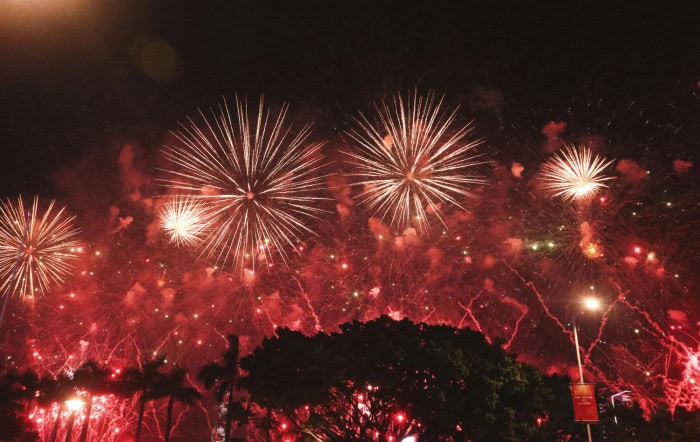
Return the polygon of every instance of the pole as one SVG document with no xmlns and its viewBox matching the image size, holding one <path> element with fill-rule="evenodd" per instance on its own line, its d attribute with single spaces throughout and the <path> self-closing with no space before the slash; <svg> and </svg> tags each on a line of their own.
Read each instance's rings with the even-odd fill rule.
<svg viewBox="0 0 700 442">
<path fill-rule="evenodd" d="M 578 338 L 576 320 L 575 316 L 573 322 L 574 335 L 576 351 L 577 360 L 580 379 L 579 383 L 584 385 L 584 380 L 581 359 L 579 342 Z M 590 424 L 586 423 L 588 442 L 592 442 L 592 437 L 591 433 Z"/>
</svg>

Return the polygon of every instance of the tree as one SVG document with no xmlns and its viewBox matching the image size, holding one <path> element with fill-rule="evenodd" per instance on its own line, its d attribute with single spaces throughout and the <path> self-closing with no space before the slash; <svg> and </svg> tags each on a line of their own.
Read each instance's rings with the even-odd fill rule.
<svg viewBox="0 0 700 442">
<path fill-rule="evenodd" d="M 204 365 L 197 376 L 197 380 L 203 383 L 206 389 L 211 389 L 215 387 L 215 392 L 216 398 L 219 403 L 223 402 L 225 395 L 227 399 L 224 433 L 224 442 L 229 442 L 232 422 L 234 419 L 239 420 L 243 420 L 247 417 L 245 411 L 240 401 L 234 401 L 234 393 L 238 376 L 238 369 L 239 341 L 236 335 L 231 334 L 227 338 L 228 343 L 227 348 L 221 355 L 221 363 L 213 362 Z"/>
<path fill-rule="evenodd" d="M 143 361 L 140 367 L 135 367 L 125 370 L 122 383 L 124 389 L 126 394 L 139 394 L 138 401 L 139 406 L 136 430 L 135 435 L 135 441 L 138 442 L 140 438 L 146 403 L 153 399 L 153 390 L 162 380 L 166 375 L 160 371 L 164 364 L 165 356 L 160 356 L 150 360 Z"/>
<path fill-rule="evenodd" d="M 407 320 L 396 321 L 384 316 L 373 321 L 341 325 L 341 333 L 319 334 L 309 337 L 291 330 L 279 330 L 276 337 L 269 338 L 240 364 L 248 373 L 241 384 L 249 391 L 252 401 L 275 410 L 289 430 L 315 440 L 365 440 L 391 436 L 396 440 L 416 434 L 423 440 L 470 440 L 523 441 L 538 434 L 537 418 L 546 416 L 545 405 L 549 390 L 544 384 L 542 375 L 532 366 L 518 362 L 498 345 L 489 344 L 481 334 L 469 329 L 459 329 L 438 325 L 415 324 Z"/>
<path fill-rule="evenodd" d="M 176 365 L 165 377 L 159 379 L 151 390 L 147 395 L 148 398 L 153 399 L 168 398 L 167 413 L 164 442 L 169 442 L 172 425 L 172 414 L 175 401 L 181 402 L 189 405 L 193 405 L 202 398 L 201 394 L 194 388 L 185 386 L 187 373 L 185 369 Z"/>
<path fill-rule="evenodd" d="M 30 370 L 20 372 L 13 369 L 9 371 L 0 377 L 0 429 L 2 429 L 3 437 L 9 440 L 21 440 L 25 441 L 38 440 L 38 434 L 35 432 L 31 421 L 26 418 L 22 411 L 29 409 L 39 385 L 39 379 L 36 373 Z"/>
</svg>

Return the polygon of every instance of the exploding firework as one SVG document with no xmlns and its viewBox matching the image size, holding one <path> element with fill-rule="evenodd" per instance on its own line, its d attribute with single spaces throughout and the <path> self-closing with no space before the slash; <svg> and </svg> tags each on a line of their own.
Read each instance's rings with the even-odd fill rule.
<svg viewBox="0 0 700 442">
<path fill-rule="evenodd" d="M 469 186 L 483 182 L 472 170 L 479 163 L 471 152 L 481 141 L 465 140 L 472 128 L 468 125 L 454 129 L 453 125 L 457 109 L 446 113 L 442 107 L 442 98 L 437 101 L 432 93 L 422 98 L 416 91 L 406 101 L 398 94 L 390 104 L 383 101 L 375 106 L 380 127 L 374 126 L 363 114 L 357 121 L 360 130 L 351 130 L 349 134 L 359 145 L 360 151 L 347 153 L 357 162 L 357 175 L 366 189 L 359 195 L 360 202 L 364 204 L 382 220 L 389 218 L 392 225 L 399 228 L 409 227 L 414 219 L 424 231 L 428 225 L 427 212 L 433 212 L 444 225 L 441 205 L 448 203 L 463 208 L 460 202 L 461 196 L 473 196 Z"/>
<path fill-rule="evenodd" d="M 231 262 L 235 268 L 255 267 L 256 261 L 270 262 L 272 251 L 285 259 L 287 246 L 295 249 L 301 235 L 313 233 L 306 221 L 323 211 L 317 205 L 325 178 L 318 173 L 321 161 L 319 150 L 323 143 L 307 143 L 311 128 L 307 126 L 294 135 L 285 122 L 288 106 L 284 104 L 277 114 L 265 109 L 261 98 L 257 114 L 249 116 L 247 102 L 236 99 L 234 119 L 225 103 L 209 117 L 201 113 L 202 121 L 200 125 L 191 120 L 174 134 L 181 142 L 181 146 L 164 148 L 164 155 L 175 167 L 167 171 L 172 177 L 163 181 L 171 188 L 189 194 L 191 198 L 204 205 L 212 228 L 202 236 L 201 246 L 204 255 L 222 265 Z"/>
<path fill-rule="evenodd" d="M 21 196 L 15 205 L 9 200 L 0 204 L 0 279 L 3 283 L 0 287 L 3 291 L 9 288 L 12 293 L 24 296 L 47 292 L 52 284 L 63 282 L 73 268 L 73 263 L 77 258 L 77 250 L 79 246 L 77 239 L 78 230 L 73 227 L 74 217 L 66 215 L 65 208 L 54 210 L 55 202 L 51 202 L 46 210 L 40 215 L 38 197 L 35 197 L 31 207 L 26 212 Z"/>
<path fill-rule="evenodd" d="M 202 204 L 193 199 L 185 197 L 186 198 L 175 198 L 167 201 L 162 207 L 159 214 L 160 227 L 166 233 L 169 238 L 170 242 L 180 246 L 194 247 L 199 244 L 209 224 L 209 222 L 205 208 Z"/>
<path fill-rule="evenodd" d="M 566 200 L 581 200 L 592 196 L 606 186 L 604 182 L 613 178 L 602 175 L 603 171 L 613 162 L 594 154 L 589 148 L 575 148 L 568 145 L 543 165 L 541 176 L 542 188 L 555 196 L 560 196 Z"/>
</svg>

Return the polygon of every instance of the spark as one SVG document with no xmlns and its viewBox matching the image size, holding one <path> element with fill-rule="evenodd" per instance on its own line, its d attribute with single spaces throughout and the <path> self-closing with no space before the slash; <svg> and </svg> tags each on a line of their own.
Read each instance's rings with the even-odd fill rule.
<svg viewBox="0 0 700 442">
<path fill-rule="evenodd" d="M 180 246 L 195 247 L 201 242 L 202 236 L 208 228 L 209 221 L 206 215 L 205 207 L 194 199 L 185 197 L 168 200 L 163 206 L 159 214 L 159 218 L 161 229 L 170 237 L 170 242 Z"/>
<path fill-rule="evenodd" d="M 236 98 L 235 110 L 232 115 L 226 103 L 220 104 L 218 114 L 212 111 L 209 117 L 201 112 L 201 124 L 189 119 L 189 126 L 183 125 L 173 134 L 182 142 L 180 146 L 163 148 L 164 155 L 174 167 L 166 171 L 170 178 L 161 180 L 170 188 L 187 194 L 193 199 L 204 204 L 212 226 L 200 241 L 203 255 L 214 260 L 218 266 L 231 262 L 236 269 L 255 267 L 256 260 L 270 262 L 272 253 L 279 254 L 286 263 L 286 246 L 295 249 L 302 234 L 314 234 L 307 221 L 323 212 L 316 204 L 325 198 L 317 195 L 322 191 L 325 177 L 318 174 L 322 158 L 319 152 L 323 143 L 307 143 L 311 127 L 306 126 L 294 135 L 285 122 L 288 106 L 284 104 L 277 113 L 264 108 L 261 97 L 257 113 L 249 116 L 247 101 Z"/>
<path fill-rule="evenodd" d="M 572 146 L 567 146 L 562 150 L 552 156 L 543 166 L 540 178 L 542 187 L 546 191 L 550 193 L 555 197 L 560 196 L 565 200 L 581 200 L 593 196 L 606 186 L 604 182 L 613 178 L 603 175 L 603 171 L 613 162 L 592 153 L 590 148 L 576 148 Z"/>
<path fill-rule="evenodd" d="M 78 257 L 75 251 L 79 246 L 77 239 L 78 230 L 72 225 L 75 217 L 67 215 L 65 207 L 55 210 L 55 201 L 51 201 L 46 211 L 40 212 L 38 197 L 34 197 L 32 206 L 26 211 L 22 198 L 20 196 L 15 204 L 9 200 L 0 203 L 0 279 L 2 283 L 0 290 L 9 289 L 11 293 L 18 294 L 23 297 L 48 292 L 52 284 L 61 283 L 72 271 L 74 262 Z M 16 266 L 16 278 L 11 278 Z"/>
<path fill-rule="evenodd" d="M 428 212 L 434 213 L 445 226 L 441 205 L 449 203 L 465 210 L 459 201 L 462 196 L 474 197 L 469 186 L 483 183 L 482 179 L 471 170 L 480 163 L 471 152 L 482 140 L 465 140 L 472 130 L 471 124 L 458 128 L 454 127 L 457 109 L 446 113 L 442 107 L 443 98 L 436 100 L 432 92 L 423 98 L 416 92 L 406 100 L 400 95 L 395 95 L 391 104 L 383 101 L 375 106 L 379 127 L 373 125 L 363 114 L 356 121 L 359 128 L 347 133 L 358 143 L 360 150 L 346 153 L 357 162 L 356 176 L 360 178 L 359 184 L 364 185 L 364 190 L 358 197 L 360 202 L 382 220 L 389 219 L 392 225 L 402 230 L 410 226 L 414 219 L 424 231 L 428 226 Z"/>
</svg>

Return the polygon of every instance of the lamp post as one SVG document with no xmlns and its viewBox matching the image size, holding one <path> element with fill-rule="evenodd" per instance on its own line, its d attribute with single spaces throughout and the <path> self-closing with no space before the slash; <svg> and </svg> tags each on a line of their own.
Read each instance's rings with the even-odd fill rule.
<svg viewBox="0 0 700 442">
<path fill-rule="evenodd" d="M 582 365 L 581 360 L 579 340 L 578 337 L 576 319 L 584 312 L 582 312 L 573 317 L 573 326 L 575 346 L 576 350 L 577 362 L 579 373 L 579 384 L 584 384 L 584 379 Z M 585 309 L 592 311 L 600 309 L 600 302 L 597 298 L 589 297 L 584 299 L 582 303 Z M 592 442 L 592 438 L 591 434 L 590 423 L 586 423 L 588 442 Z"/>
</svg>

